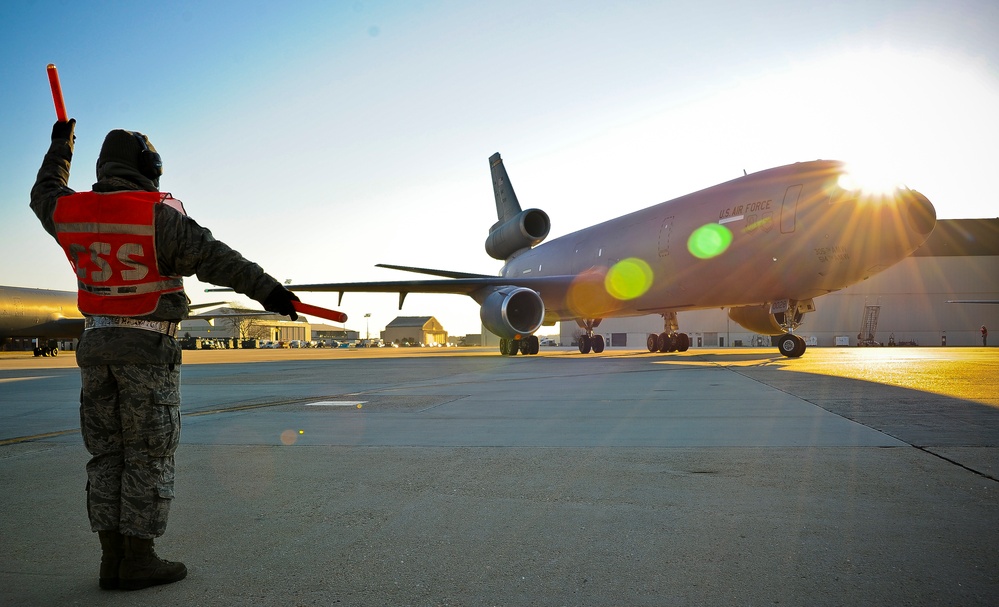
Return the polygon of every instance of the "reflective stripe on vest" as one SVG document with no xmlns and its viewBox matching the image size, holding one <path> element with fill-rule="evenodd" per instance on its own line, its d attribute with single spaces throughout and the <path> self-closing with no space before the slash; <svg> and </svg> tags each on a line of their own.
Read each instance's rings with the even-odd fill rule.
<svg viewBox="0 0 999 607">
<path fill-rule="evenodd" d="M 154 312 L 162 294 L 181 291 L 183 286 L 181 277 L 160 275 L 156 260 L 154 215 L 156 204 L 165 203 L 183 213 L 182 205 L 167 194 L 156 192 L 125 191 L 110 193 L 82 192 L 59 198 L 53 216 L 57 238 L 78 277 L 78 307 L 82 313 L 95 315 L 140 316 Z"/>
</svg>

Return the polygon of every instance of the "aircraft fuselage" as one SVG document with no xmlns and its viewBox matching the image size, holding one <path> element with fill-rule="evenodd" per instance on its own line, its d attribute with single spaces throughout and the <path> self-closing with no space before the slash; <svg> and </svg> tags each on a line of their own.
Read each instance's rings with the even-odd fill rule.
<svg viewBox="0 0 999 607">
<path fill-rule="evenodd" d="M 15 287 L 0 287 L 0 338 L 19 337 L 48 339 L 73 338 L 79 337 L 84 327 L 83 315 L 77 309 L 77 292 Z"/>
<path fill-rule="evenodd" d="M 843 288 L 864 279 L 906 257 L 925 240 L 935 223 L 935 212 L 927 199 L 914 191 L 902 189 L 888 195 L 866 195 L 842 189 L 837 182 L 845 167 L 837 161 L 813 161 L 784 166 L 755 173 L 632 213 L 560 237 L 513 256 L 502 269 L 501 276 L 511 278 L 575 275 L 579 278 L 567 287 L 553 286 L 541 294 L 545 305 L 545 324 L 567 319 L 627 316 L 710 307 L 735 307 L 762 304 L 782 299 L 804 301 Z M 639 284 L 622 294 L 611 295 L 605 282 L 623 260 L 640 260 L 649 266 L 648 284 Z"/>
</svg>

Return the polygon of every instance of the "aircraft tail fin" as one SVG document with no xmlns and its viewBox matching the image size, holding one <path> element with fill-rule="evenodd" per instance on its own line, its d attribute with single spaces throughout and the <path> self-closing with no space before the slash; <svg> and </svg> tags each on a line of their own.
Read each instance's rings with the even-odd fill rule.
<svg viewBox="0 0 999 607">
<path fill-rule="evenodd" d="M 501 157 L 498 151 L 489 158 L 492 179 L 497 212 L 498 224 L 505 223 L 521 213 L 522 209 L 509 178 Z"/>
<path fill-rule="evenodd" d="M 539 209 L 522 209 L 511 184 L 499 153 L 496 153 L 489 158 L 498 220 L 490 229 L 485 245 L 486 251 L 493 259 L 506 260 L 517 254 L 538 244 L 546 238 L 550 229 L 550 221 L 548 215 Z"/>
</svg>

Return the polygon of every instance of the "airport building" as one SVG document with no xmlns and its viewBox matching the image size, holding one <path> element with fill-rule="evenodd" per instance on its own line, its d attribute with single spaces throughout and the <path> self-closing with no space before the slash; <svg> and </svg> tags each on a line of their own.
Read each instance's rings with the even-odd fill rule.
<svg viewBox="0 0 999 607">
<path fill-rule="evenodd" d="M 929 239 L 908 258 L 860 283 L 815 299 L 816 311 L 806 314 L 797 332 L 812 346 L 858 345 L 858 339 L 870 345 L 981 346 L 981 325 L 999 332 L 999 304 L 971 303 L 947 303 L 956 300 L 999 300 L 999 219 L 939 220 Z M 680 331 L 690 335 L 691 347 L 770 346 L 770 338 L 750 332 L 728 318 L 728 309 L 713 309 L 678 313 Z M 639 317 L 603 320 L 595 332 L 602 334 L 608 347 L 644 348 L 648 334 L 663 332 L 663 319 L 659 314 Z M 573 323 L 560 323 L 560 342 L 569 345 L 583 331 Z"/>
<path fill-rule="evenodd" d="M 225 340 L 232 339 L 240 341 L 250 339 L 277 342 L 288 342 L 296 340 L 308 342 L 312 340 L 311 326 L 305 318 L 300 316 L 298 321 L 292 321 L 278 314 L 253 312 L 246 314 L 247 310 L 238 310 L 230 308 L 217 308 L 207 313 L 192 316 L 181 322 L 178 337 L 185 337 L 193 339 L 202 339 Z"/>
<path fill-rule="evenodd" d="M 448 341 L 448 334 L 438 320 L 431 316 L 422 316 L 418 317 L 398 317 L 391 321 L 381 333 L 381 339 L 388 344 L 405 344 L 446 345 Z"/>
<path fill-rule="evenodd" d="M 312 340 L 319 342 L 323 342 L 328 345 L 333 341 L 344 343 L 352 343 L 357 341 L 361 338 L 359 331 L 353 330 L 349 330 L 344 326 L 339 327 L 332 325 L 316 323 L 310 324 Z"/>
</svg>

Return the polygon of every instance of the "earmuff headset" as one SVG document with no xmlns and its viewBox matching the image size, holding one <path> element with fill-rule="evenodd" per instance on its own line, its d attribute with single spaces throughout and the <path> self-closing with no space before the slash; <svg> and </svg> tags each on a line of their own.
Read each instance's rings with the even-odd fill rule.
<svg viewBox="0 0 999 607">
<path fill-rule="evenodd" d="M 163 173 L 161 156 L 158 153 L 150 150 L 147 145 L 145 136 L 141 133 L 133 131 L 132 134 L 141 145 L 141 150 L 139 156 L 138 167 L 141 174 L 154 181 L 160 177 Z"/>
</svg>

